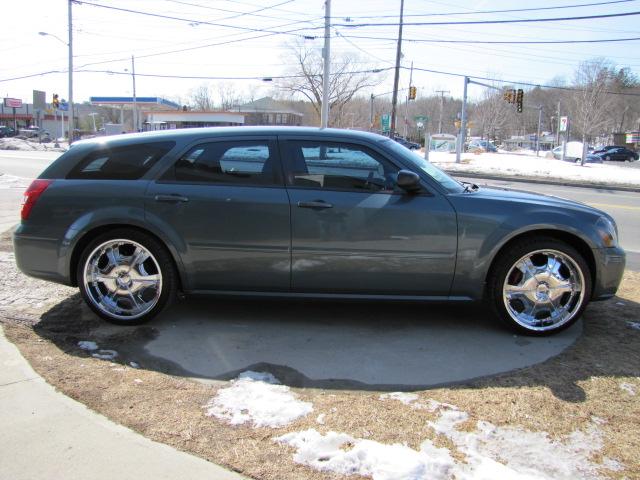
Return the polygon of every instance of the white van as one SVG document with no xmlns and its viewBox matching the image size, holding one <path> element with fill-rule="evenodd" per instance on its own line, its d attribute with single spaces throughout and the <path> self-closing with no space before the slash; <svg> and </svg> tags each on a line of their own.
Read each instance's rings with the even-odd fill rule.
<svg viewBox="0 0 640 480">
<path fill-rule="evenodd" d="M 571 141 L 566 143 L 565 161 L 574 161 L 576 162 L 582 160 L 583 147 L 583 143 L 576 141 Z M 554 158 L 558 159 L 562 159 L 562 154 L 563 146 L 561 145 L 554 148 L 552 151 Z"/>
</svg>

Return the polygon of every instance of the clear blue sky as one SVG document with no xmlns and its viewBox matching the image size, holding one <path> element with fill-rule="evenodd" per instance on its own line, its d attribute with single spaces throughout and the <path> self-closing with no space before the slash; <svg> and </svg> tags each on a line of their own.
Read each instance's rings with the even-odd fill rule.
<svg viewBox="0 0 640 480">
<path fill-rule="evenodd" d="M 74 67 L 79 70 L 95 69 L 122 72 L 130 68 L 130 55 L 136 55 L 136 72 L 142 74 L 216 76 L 277 76 L 290 67 L 284 57 L 288 35 L 275 35 L 253 40 L 241 40 L 261 34 L 232 27 L 283 31 L 301 28 L 300 34 L 322 36 L 324 1 L 318 0 L 90 0 L 95 3 L 221 24 L 217 26 L 142 16 L 85 5 L 74 5 Z M 441 45 L 404 41 L 403 64 L 407 66 L 413 61 L 416 67 L 466 74 L 543 83 L 557 76 L 569 79 L 580 61 L 599 56 L 607 57 L 618 65 L 640 73 L 640 42 L 561 45 Z M 0 32 L 0 79 L 54 70 L 65 70 L 67 66 L 66 46 L 55 38 L 37 35 L 41 30 L 67 40 L 67 0 L 3 1 L 3 27 Z M 510 40 L 577 40 L 640 36 L 640 15 L 605 19 L 504 25 L 406 26 L 404 39 Z M 405 21 L 451 21 L 578 16 L 640 11 L 640 1 L 588 7 L 531 12 L 412 17 L 418 15 L 593 3 L 598 0 L 539 0 L 535 2 L 491 1 L 447 1 L 405 0 Z M 332 30 L 334 51 L 353 51 L 359 54 L 363 69 L 392 66 L 395 56 L 395 42 L 391 40 L 344 39 L 335 34 L 396 38 L 397 26 L 353 27 L 336 27 Z M 400 0 L 334 0 L 332 7 L 333 23 L 397 22 L 397 18 L 365 18 L 398 15 Z M 90 95 L 131 95 L 131 77 L 115 74 L 79 72 L 74 77 L 76 101 L 86 100 Z M 29 101 L 33 89 L 46 90 L 48 102 L 53 91 L 67 97 L 67 75 L 60 73 L 0 83 L 0 93 Z M 145 78 L 140 75 L 137 79 L 137 93 L 141 96 L 155 95 L 187 98 L 189 90 L 205 80 Z M 461 94 L 462 80 L 453 77 L 415 72 L 414 81 L 422 95 L 444 88 L 456 96 Z M 261 81 L 244 80 L 235 82 L 238 90 L 257 89 L 257 95 L 268 94 L 272 86 Z M 144 55 L 220 42 L 237 39 L 235 43 L 149 57 Z M 376 93 L 391 90 L 394 75 L 390 72 Z M 322 40 L 306 40 L 313 48 L 321 48 Z M 408 71 L 402 71 L 401 85 L 407 87 Z M 480 87 L 473 87 L 472 95 L 480 94 Z M 258 10 L 278 3 L 277 7 Z"/>
</svg>

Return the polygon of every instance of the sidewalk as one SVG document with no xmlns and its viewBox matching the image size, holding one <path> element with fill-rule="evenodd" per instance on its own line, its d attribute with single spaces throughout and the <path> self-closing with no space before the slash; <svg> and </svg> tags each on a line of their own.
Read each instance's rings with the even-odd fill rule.
<svg viewBox="0 0 640 480">
<path fill-rule="evenodd" d="M 16 347 L 7 340 L 0 325 L 0 445 L 1 478 L 14 480 L 52 479 L 76 480 L 119 480 L 136 479 L 173 480 L 177 479 L 238 480 L 246 478 L 204 460 L 152 441 L 93 412 L 81 404 L 57 392 L 40 377 L 20 354 Z"/>
</svg>

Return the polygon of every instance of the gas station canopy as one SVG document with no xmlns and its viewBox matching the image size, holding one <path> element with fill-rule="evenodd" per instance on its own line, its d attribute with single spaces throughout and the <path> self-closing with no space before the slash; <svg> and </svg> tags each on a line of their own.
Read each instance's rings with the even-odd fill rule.
<svg viewBox="0 0 640 480">
<path fill-rule="evenodd" d="M 146 106 L 144 107 L 158 106 L 165 108 L 181 109 L 181 106 L 168 100 L 158 97 L 136 97 L 135 102 L 136 106 Z M 133 97 L 126 97 L 122 96 L 114 97 L 103 97 L 93 96 L 89 98 L 92 105 L 116 105 L 120 106 L 127 105 L 133 105 L 134 101 Z"/>
</svg>

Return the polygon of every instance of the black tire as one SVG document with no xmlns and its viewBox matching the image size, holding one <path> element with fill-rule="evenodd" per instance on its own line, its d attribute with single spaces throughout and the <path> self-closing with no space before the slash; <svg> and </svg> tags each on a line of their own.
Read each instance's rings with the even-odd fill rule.
<svg viewBox="0 0 640 480">
<path fill-rule="evenodd" d="M 85 302 L 98 316 L 111 323 L 118 325 L 139 325 L 153 319 L 173 302 L 177 295 L 178 285 L 178 275 L 172 258 L 165 245 L 150 235 L 134 229 L 120 228 L 97 236 L 85 247 L 80 256 L 76 269 L 76 276 L 80 292 Z M 120 318 L 109 313 L 99 307 L 94 299 L 97 290 L 95 283 L 88 286 L 85 280 L 85 267 L 90 256 L 95 253 L 97 248 L 112 240 L 123 240 L 137 243 L 149 252 L 154 262 L 149 270 L 157 269 L 161 275 L 160 288 L 153 290 L 158 297 L 151 308 L 140 315 L 130 318 Z"/>
<path fill-rule="evenodd" d="M 591 298 L 592 282 L 590 269 L 585 259 L 576 249 L 564 242 L 551 237 L 529 237 L 516 242 L 510 245 L 496 256 L 487 279 L 487 292 L 486 299 L 497 318 L 505 325 L 516 332 L 532 336 L 544 336 L 559 332 L 569 327 L 579 319 Z M 581 294 L 571 300 L 567 299 L 568 313 L 566 321 L 560 322 L 556 325 L 544 325 L 544 320 L 540 320 L 541 326 L 524 324 L 512 315 L 506 304 L 514 311 L 513 300 L 506 300 L 504 291 L 507 286 L 507 275 L 517 273 L 514 266 L 526 256 L 532 254 L 544 256 L 544 253 L 534 253 L 542 251 L 553 251 L 569 258 L 573 262 L 571 266 L 578 279 L 582 280 Z"/>
</svg>

